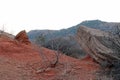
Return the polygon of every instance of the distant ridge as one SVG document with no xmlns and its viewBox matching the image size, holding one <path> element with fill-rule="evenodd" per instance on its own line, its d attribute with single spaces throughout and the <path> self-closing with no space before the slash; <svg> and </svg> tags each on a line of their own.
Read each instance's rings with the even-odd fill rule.
<svg viewBox="0 0 120 80">
<path fill-rule="evenodd" d="M 88 20 L 81 22 L 81 23 L 66 29 L 56 30 L 32 30 L 28 32 L 28 35 L 31 41 L 34 41 L 36 37 L 42 34 L 44 34 L 47 40 L 48 39 L 52 39 L 60 37 L 74 36 L 76 34 L 77 30 L 81 25 L 86 26 L 92 28 L 99 29 L 105 31 L 110 31 L 114 32 L 116 29 L 115 28 L 116 26 L 120 26 L 120 23 L 114 22 L 107 22 L 99 20 Z"/>
</svg>

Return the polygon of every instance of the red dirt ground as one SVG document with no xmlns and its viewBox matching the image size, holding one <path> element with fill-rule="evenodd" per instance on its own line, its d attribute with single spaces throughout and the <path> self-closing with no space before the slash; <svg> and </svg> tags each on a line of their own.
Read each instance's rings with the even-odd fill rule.
<svg viewBox="0 0 120 80">
<path fill-rule="evenodd" d="M 26 45 L 19 42 L 15 40 L 5 37 L 0 37 L 0 80 L 94 80 L 95 76 L 95 70 L 96 72 L 99 68 L 99 65 L 93 62 L 93 60 L 89 57 L 87 57 L 81 60 L 66 56 L 62 54 L 60 54 L 59 62 L 55 68 L 51 68 L 49 64 L 55 61 L 55 51 L 44 48 L 40 48 L 40 49 L 35 46 L 31 45 Z"/>
</svg>

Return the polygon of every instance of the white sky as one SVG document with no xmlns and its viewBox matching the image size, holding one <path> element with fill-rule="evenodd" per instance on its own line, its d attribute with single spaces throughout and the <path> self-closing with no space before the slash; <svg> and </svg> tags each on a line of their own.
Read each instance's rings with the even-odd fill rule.
<svg viewBox="0 0 120 80">
<path fill-rule="evenodd" d="M 15 34 L 24 29 L 28 31 L 34 29 L 58 29 L 67 28 L 77 24 L 81 22 L 81 21 L 88 20 L 99 19 L 104 21 L 115 22 L 120 22 L 120 0 L 0 0 L 0 28 L 1 30 L 4 23 L 5 31 L 7 31 Z"/>
</svg>

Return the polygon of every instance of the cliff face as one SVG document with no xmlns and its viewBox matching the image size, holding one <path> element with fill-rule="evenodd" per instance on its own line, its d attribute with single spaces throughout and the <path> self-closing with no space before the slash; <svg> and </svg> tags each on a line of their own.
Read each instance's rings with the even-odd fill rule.
<svg viewBox="0 0 120 80">
<path fill-rule="evenodd" d="M 78 30 L 77 35 L 77 39 L 79 43 L 86 53 L 88 54 L 95 60 L 99 63 L 101 64 L 105 64 L 104 63 L 108 65 L 109 64 L 111 65 L 114 60 L 120 60 L 120 40 L 119 36 L 115 35 L 115 36 L 107 32 L 102 31 L 95 29 L 90 28 L 83 26 L 81 26 Z"/>
</svg>

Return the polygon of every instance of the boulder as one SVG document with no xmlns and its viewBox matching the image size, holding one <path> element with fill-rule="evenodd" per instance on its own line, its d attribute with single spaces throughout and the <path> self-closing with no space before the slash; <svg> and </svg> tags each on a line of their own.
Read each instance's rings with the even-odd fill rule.
<svg viewBox="0 0 120 80">
<path fill-rule="evenodd" d="M 15 38 L 16 40 L 27 45 L 31 44 L 31 43 L 28 38 L 27 34 L 25 30 L 24 30 L 20 32 L 15 36 Z"/>
<path fill-rule="evenodd" d="M 116 35 L 111 34 L 110 32 L 106 32 L 95 29 L 89 28 L 84 26 L 80 26 L 80 27 L 77 32 L 77 40 L 80 45 L 84 51 L 88 54 L 96 61 L 102 65 L 107 65 L 105 66 L 112 65 L 113 65 L 113 62 L 116 61 L 120 60 L 120 37 Z"/>
</svg>

